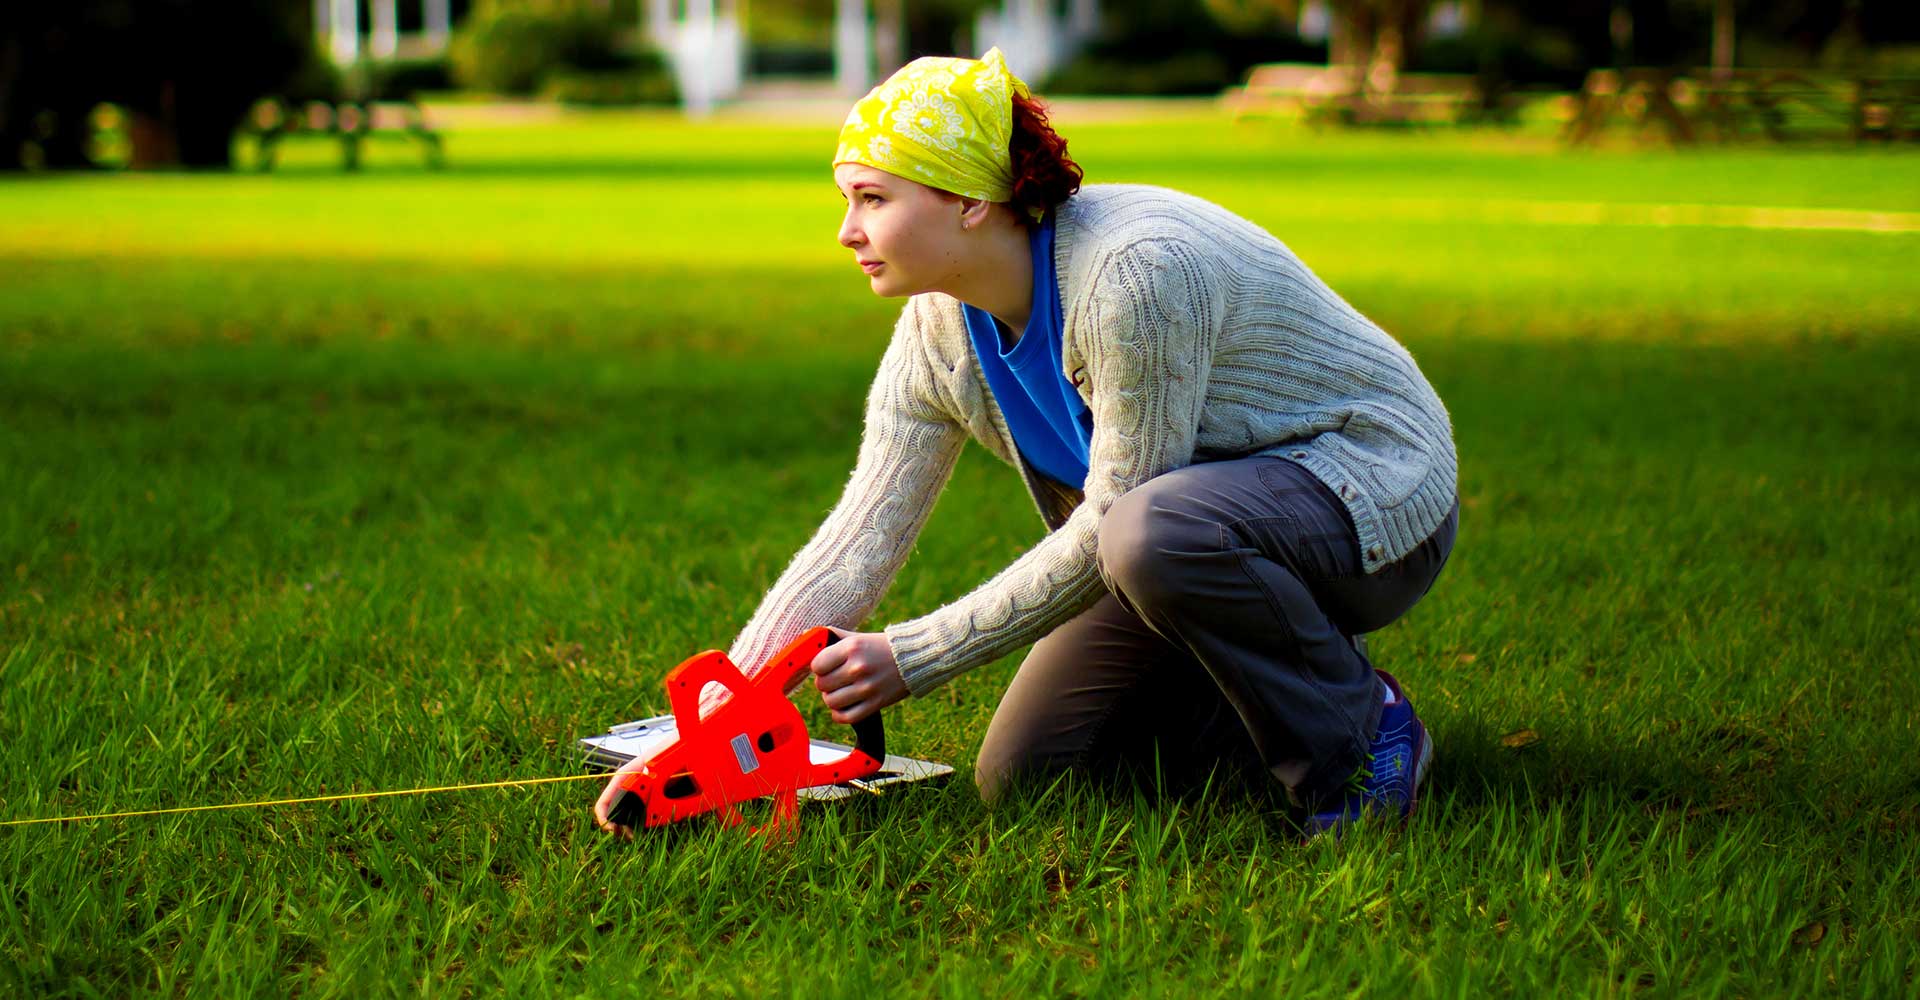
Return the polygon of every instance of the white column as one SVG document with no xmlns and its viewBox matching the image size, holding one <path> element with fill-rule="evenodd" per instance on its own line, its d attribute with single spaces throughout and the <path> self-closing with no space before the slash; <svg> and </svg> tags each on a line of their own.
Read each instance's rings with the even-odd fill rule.
<svg viewBox="0 0 1920 1000">
<path fill-rule="evenodd" d="M 356 62 L 359 56 L 358 0 L 331 0 L 331 23 L 329 33 L 331 55 L 336 63 L 344 65 Z"/>
<path fill-rule="evenodd" d="M 424 32 L 429 48 L 434 52 L 441 52 L 446 48 L 450 34 L 450 0 L 424 0 L 423 20 L 424 24 Z"/>
<path fill-rule="evenodd" d="M 716 47 L 715 14 L 713 0 L 688 0 L 686 24 L 681 39 L 683 46 L 682 78 L 683 102 L 688 114 L 703 116 L 710 112 L 714 103 L 714 91 Z"/>
<path fill-rule="evenodd" d="M 739 96 L 746 70 L 746 50 L 743 12 L 744 0 L 722 0 L 717 21 L 714 58 L 713 93 L 717 100 L 732 100 Z"/>
<path fill-rule="evenodd" d="M 1055 17 L 1049 5 L 1037 0 L 1007 0 L 1007 16 L 1010 37 L 1001 46 L 1011 69 L 1025 80 L 1042 80 L 1049 74 L 1055 62 Z"/>
<path fill-rule="evenodd" d="M 836 84 L 841 92 L 850 96 L 864 95 L 872 86 L 872 58 L 871 31 L 866 0 L 836 0 L 835 45 Z"/>
<path fill-rule="evenodd" d="M 1100 13 L 1098 0 L 1071 0 L 1069 20 L 1072 35 L 1079 40 L 1089 40 L 1098 33 L 1100 26 Z"/>
<path fill-rule="evenodd" d="M 1326 0 L 1309 0 L 1300 5 L 1296 28 L 1297 33 L 1302 40 L 1311 43 L 1329 40 L 1332 28 L 1332 19 L 1331 10 Z M 1330 53 L 1330 61 L 1337 58 Z"/>
<path fill-rule="evenodd" d="M 371 0 L 371 21 L 370 54 L 376 58 L 392 58 L 398 50 L 398 33 L 397 0 Z"/>
<path fill-rule="evenodd" d="M 659 45 L 666 45 L 670 36 L 673 18 L 672 9 L 672 0 L 646 0 L 644 7 L 645 22 L 643 27 L 647 38 Z"/>
</svg>

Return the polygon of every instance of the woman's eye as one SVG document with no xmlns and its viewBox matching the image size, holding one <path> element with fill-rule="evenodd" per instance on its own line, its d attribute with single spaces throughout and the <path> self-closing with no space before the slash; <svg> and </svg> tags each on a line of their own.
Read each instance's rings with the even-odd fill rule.
<svg viewBox="0 0 1920 1000">
<path fill-rule="evenodd" d="M 877 196 L 873 195 L 863 195 L 863 202 L 866 204 L 871 205 L 880 203 L 881 199 Z"/>
</svg>

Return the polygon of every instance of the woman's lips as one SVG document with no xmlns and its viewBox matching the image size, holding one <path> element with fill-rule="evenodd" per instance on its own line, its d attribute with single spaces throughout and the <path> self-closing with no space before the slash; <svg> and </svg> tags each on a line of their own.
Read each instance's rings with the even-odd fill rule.
<svg viewBox="0 0 1920 1000">
<path fill-rule="evenodd" d="M 875 274 L 880 268 L 884 267 L 884 262 L 874 261 L 865 261 L 863 260 L 858 262 L 863 271 L 869 275 Z"/>
</svg>

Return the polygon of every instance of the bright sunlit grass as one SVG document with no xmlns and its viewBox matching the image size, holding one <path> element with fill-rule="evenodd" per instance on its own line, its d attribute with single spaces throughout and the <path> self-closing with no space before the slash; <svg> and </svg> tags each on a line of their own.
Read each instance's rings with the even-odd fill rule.
<svg viewBox="0 0 1920 1000">
<path fill-rule="evenodd" d="M 1265 225 L 1412 349 L 1453 413 L 1464 473 L 1460 547 L 1428 601 L 1372 642 L 1435 731 L 1439 765 L 1414 825 L 1300 847 L 1265 792 L 1220 786 L 1161 797 L 1071 783 L 989 813 L 968 780 L 974 752 L 1016 656 L 890 713 L 894 746 L 960 767 L 952 785 L 804 812 L 800 842 L 773 852 L 704 824 L 611 843 L 590 827 L 586 786 L 0 831 L 0 993 L 824 995 L 1467 994 L 1904 995 L 1920 970 L 1911 884 L 1920 870 L 1920 771 L 1913 762 L 1920 420 L 1914 233 L 1527 221 L 1515 203 L 1698 204 L 1920 213 L 1920 160 L 1900 150 L 1564 152 L 1532 136 L 1358 136 L 1230 125 L 1207 114 L 1075 124 L 1062 114 L 1090 179 L 1159 182 L 1203 194 Z M 821 128 L 600 115 L 449 137 L 450 170 L 430 175 L 400 146 L 343 177 L 326 146 L 291 147 L 279 174 L 34 178 L 0 190 L 0 819 L 569 773 L 575 736 L 666 707 L 659 678 L 685 655 L 726 644 L 844 484 L 858 439 L 860 404 L 899 303 L 876 300 L 833 237 L 838 217 Z M 1015 474 L 971 449 L 874 626 L 927 610 L 984 580 L 1042 532 Z"/>
</svg>

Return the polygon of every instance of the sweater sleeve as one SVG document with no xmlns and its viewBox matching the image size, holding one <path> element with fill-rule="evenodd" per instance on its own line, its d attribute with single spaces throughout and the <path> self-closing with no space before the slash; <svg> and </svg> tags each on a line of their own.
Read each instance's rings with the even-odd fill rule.
<svg viewBox="0 0 1920 1000">
<path fill-rule="evenodd" d="M 1084 500 L 1064 524 L 979 588 L 932 613 L 885 629 L 904 680 L 916 696 L 1035 640 L 1093 604 L 1105 591 L 1096 563 L 1098 524 L 1112 503 L 1131 488 L 1191 461 L 1221 309 L 1198 254 L 1181 242 L 1155 239 L 1126 245 L 1098 263 L 1080 312 L 1087 329 L 1083 354 L 1091 381 L 1093 425 Z"/>
<path fill-rule="evenodd" d="M 730 649 L 729 658 L 750 677 L 803 630 L 823 624 L 852 629 L 873 612 L 904 562 L 953 469 L 967 434 L 940 403 L 939 386 L 930 371 L 920 329 L 925 304 L 910 299 L 900 316 L 869 393 L 857 463 L 835 507 L 778 578 Z M 702 701 L 703 716 L 725 698 L 716 686 L 710 686 Z"/>
</svg>

